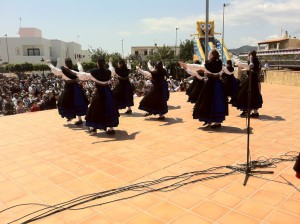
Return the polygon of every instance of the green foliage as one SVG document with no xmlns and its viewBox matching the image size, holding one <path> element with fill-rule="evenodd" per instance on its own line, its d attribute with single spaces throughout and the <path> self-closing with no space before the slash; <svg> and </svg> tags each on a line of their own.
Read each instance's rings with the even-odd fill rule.
<svg viewBox="0 0 300 224">
<path fill-rule="evenodd" d="M 27 72 L 38 71 L 43 71 L 50 70 L 49 66 L 45 64 L 35 64 L 24 62 L 26 63 L 18 64 L 7 64 L 5 67 L 5 71 L 10 72 L 12 72 L 18 74 Z"/>
<path fill-rule="evenodd" d="M 171 49 L 169 46 L 164 45 L 161 47 L 157 47 L 158 53 L 158 54 L 160 58 L 159 60 L 163 61 L 164 62 L 166 60 L 170 60 L 174 58 L 174 51 L 172 50 Z"/>
<path fill-rule="evenodd" d="M 117 52 L 116 52 L 109 54 L 106 50 L 105 52 L 102 48 L 98 48 L 96 49 L 90 49 L 91 57 L 91 61 L 97 64 L 98 59 L 103 57 L 108 64 L 109 59 L 112 59 L 113 66 L 117 66 L 118 60 L 119 62 L 122 58 L 121 54 Z M 83 66 L 84 70 L 86 69 Z M 95 65 L 94 69 L 96 67 Z M 91 63 L 90 65 L 92 65 Z"/>
<path fill-rule="evenodd" d="M 106 62 L 107 61 L 109 60 L 109 54 L 100 47 L 100 48 L 95 49 L 91 49 L 89 50 L 91 54 L 91 61 L 97 63 L 99 57 L 100 58 L 104 58 Z"/>
<path fill-rule="evenodd" d="M 84 71 L 87 71 L 97 67 L 97 66 L 96 62 L 92 62 L 94 61 L 90 62 L 83 62 L 82 65 Z"/>
<path fill-rule="evenodd" d="M 180 60 L 186 61 L 190 61 L 193 60 L 194 50 L 193 40 L 186 40 L 183 42 L 181 42 L 179 47 L 180 49 L 179 56 Z"/>
</svg>

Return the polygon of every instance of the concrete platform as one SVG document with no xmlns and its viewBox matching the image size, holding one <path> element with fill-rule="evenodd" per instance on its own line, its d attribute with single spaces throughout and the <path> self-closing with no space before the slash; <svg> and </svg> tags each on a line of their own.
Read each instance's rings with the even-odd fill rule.
<svg viewBox="0 0 300 224">
<path fill-rule="evenodd" d="M 133 115 L 126 115 L 121 111 L 120 125 L 116 130 L 116 135 L 112 137 L 100 132 L 95 136 L 88 136 L 85 127 L 77 127 L 59 116 L 57 110 L 53 110 L 0 117 L 0 211 L 18 204 L 35 203 L 53 205 L 65 202 L 81 196 L 85 196 L 67 205 L 77 209 L 98 204 L 103 205 L 79 210 L 65 210 L 36 221 L 33 223 L 52 224 L 106 224 L 110 223 L 137 224 L 157 223 L 184 224 L 221 223 L 219 224 L 277 223 L 300 224 L 300 180 L 296 178 L 293 169 L 294 162 L 280 162 L 274 167 L 260 170 L 271 170 L 275 174 L 252 176 L 244 187 L 245 174 L 241 173 L 228 174 L 231 170 L 220 166 L 243 164 L 246 160 L 247 139 L 246 128 L 246 119 L 239 117 L 239 111 L 230 106 L 230 113 L 220 130 L 205 129 L 199 121 L 191 119 L 193 105 L 186 102 L 187 98 L 184 93 L 172 93 L 169 103 L 170 110 L 165 121 L 159 121 L 154 117 L 143 117 L 143 112 L 136 109 L 140 98 L 136 98 Z M 262 83 L 262 91 L 264 102 L 259 119 L 251 119 L 252 133 L 250 137 L 251 159 L 277 158 L 291 151 L 296 155 L 300 150 L 300 87 Z M 43 213 L 51 210 L 51 208 L 33 204 L 15 207 L 0 213 L 0 223 L 9 223 L 16 219 L 23 218 L 13 223 L 21 223 Z M 140 182 L 144 184 L 138 188 L 123 188 Z M 212 179 L 204 179 L 225 174 L 225 176 Z M 79 203 L 90 199 L 96 199 L 84 204 Z M 42 211 L 29 215 L 28 214 L 43 209 Z M 153 181 L 160 179 L 154 186 Z M 123 191 L 117 191 L 121 186 Z M 164 191 L 154 191 L 159 188 Z M 76 203 L 81 204 L 73 207 Z"/>
</svg>

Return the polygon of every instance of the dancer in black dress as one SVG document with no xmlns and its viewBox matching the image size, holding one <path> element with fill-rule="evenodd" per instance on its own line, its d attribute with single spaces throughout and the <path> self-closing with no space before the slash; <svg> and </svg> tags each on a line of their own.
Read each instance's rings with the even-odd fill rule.
<svg viewBox="0 0 300 224">
<path fill-rule="evenodd" d="M 238 79 L 235 78 L 234 73 L 234 67 L 232 66 L 232 62 L 231 60 L 227 60 L 226 65 L 226 67 L 223 67 L 223 71 L 221 77 L 224 85 L 225 93 L 227 97 L 230 97 L 230 99 L 229 103 L 232 103 L 237 92 L 239 85 Z"/>
<path fill-rule="evenodd" d="M 98 68 L 92 69 L 89 73 L 83 72 L 74 72 L 78 77 L 79 79 L 84 81 L 91 80 L 95 82 L 96 86 L 96 92 L 92 99 L 85 118 L 86 120 L 86 126 L 90 127 L 89 131 L 87 131 L 93 135 L 97 133 L 97 129 L 105 130 L 108 135 L 114 135 L 116 131 L 112 128 L 119 126 L 119 113 L 117 108 L 115 102 L 112 92 L 109 86 L 111 75 L 111 71 L 105 68 L 105 60 L 101 58 L 97 62 Z M 109 128 L 109 130 L 106 129 Z"/>
<path fill-rule="evenodd" d="M 147 116 L 154 114 L 152 115 L 159 115 L 159 120 L 161 120 L 165 119 L 164 113 L 165 115 L 168 111 L 168 107 L 167 103 L 169 96 L 168 92 L 166 91 L 166 87 L 165 83 L 166 83 L 165 77 L 167 72 L 166 71 L 163 67 L 163 66 L 162 62 L 158 62 L 153 71 L 148 72 L 143 70 L 138 67 L 137 68 L 138 72 L 149 78 L 151 78 L 151 81 L 153 85 L 151 89 L 144 97 L 140 102 L 139 109 L 148 112 L 144 115 Z"/>
<path fill-rule="evenodd" d="M 112 76 L 117 76 L 118 82 L 112 91 L 113 91 L 113 95 L 118 109 L 123 109 L 128 108 L 125 114 L 132 114 L 132 110 L 131 107 L 134 106 L 133 93 L 133 88 L 129 80 L 130 69 L 126 65 L 124 60 L 120 60 L 116 69 L 112 66 L 112 62 L 110 60 L 109 64 L 109 68 L 112 72 Z"/>
<path fill-rule="evenodd" d="M 83 123 L 81 116 L 86 115 L 88 107 L 88 100 L 84 92 L 82 86 L 77 82 L 79 81 L 77 77 L 71 70 L 73 66 L 72 60 L 69 58 L 65 58 L 65 66 L 62 66 L 61 69 L 54 67 L 49 60 L 47 62 L 52 72 L 57 76 L 61 76 L 65 83 L 63 92 L 61 94 L 58 99 L 58 111 L 62 118 L 66 117 L 68 122 L 76 117 L 77 114 L 79 120 L 74 125 L 82 125 Z M 82 68 L 79 63 L 77 68 L 81 69 Z"/>
<path fill-rule="evenodd" d="M 220 75 L 222 71 L 222 62 L 219 55 L 218 51 L 212 50 L 209 54 L 208 59 L 205 63 L 203 68 L 201 65 L 187 64 L 180 62 L 181 67 L 194 71 L 204 71 L 208 79 L 205 83 L 197 101 L 194 108 L 193 114 L 193 118 L 205 122 L 204 125 L 207 125 L 212 128 L 220 128 L 222 123 L 225 119 L 228 114 L 228 105 L 226 97 L 224 92 L 224 88 L 221 80 L 220 79 Z"/>
<path fill-rule="evenodd" d="M 250 116 L 250 117 L 254 118 L 258 118 L 259 116 L 258 109 L 262 107 L 263 101 L 261 93 L 261 87 L 260 83 L 259 78 L 261 67 L 260 61 L 259 60 L 256 55 L 256 51 L 251 51 L 248 55 L 248 60 L 247 65 L 239 65 L 242 67 L 247 70 L 247 75 L 248 75 L 244 82 L 242 83 L 237 93 L 236 100 L 234 104 L 237 108 L 238 109 L 243 111 L 241 114 L 242 117 L 247 115 L 248 105 L 248 93 L 250 69 L 251 69 L 251 93 L 250 97 L 251 99 L 250 110 L 253 111 Z M 254 68 L 250 68 L 250 63 L 252 63 Z M 252 58 L 252 61 L 249 59 Z"/>
<path fill-rule="evenodd" d="M 203 71 L 199 70 L 199 71 L 195 73 L 194 71 L 187 69 L 186 72 L 191 75 L 194 76 L 192 82 L 186 91 L 186 95 L 188 95 L 188 99 L 187 101 L 191 103 L 195 103 L 197 100 L 203 87 L 205 82 L 204 73 Z M 200 64 L 200 62 L 198 61 L 196 61 L 195 64 Z"/>
</svg>

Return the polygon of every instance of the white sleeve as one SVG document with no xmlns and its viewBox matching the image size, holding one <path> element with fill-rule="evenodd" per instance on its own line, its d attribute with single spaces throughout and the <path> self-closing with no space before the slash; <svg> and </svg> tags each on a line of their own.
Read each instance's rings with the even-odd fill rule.
<svg viewBox="0 0 300 224">
<path fill-rule="evenodd" d="M 186 68 L 189 70 L 194 71 L 203 70 L 203 66 L 202 66 L 198 64 L 186 64 Z"/>
<path fill-rule="evenodd" d="M 189 70 L 191 69 L 186 69 L 186 72 L 192 76 L 194 76 L 201 80 L 202 79 L 203 79 L 205 78 L 201 76 L 195 71 Z"/>
<path fill-rule="evenodd" d="M 109 81 L 105 81 L 107 82 L 100 81 L 94 78 L 91 74 L 92 73 L 81 72 L 71 71 L 75 73 L 78 78 L 82 81 L 86 81 L 91 80 L 97 83 L 102 84 L 107 84 L 111 82 Z"/>
<path fill-rule="evenodd" d="M 64 76 L 64 75 L 61 69 L 60 69 L 56 67 L 51 64 L 48 64 L 48 65 L 50 68 L 52 73 L 54 73 L 54 75 L 59 76 Z"/>
<path fill-rule="evenodd" d="M 143 70 L 139 68 L 138 70 L 138 74 L 139 73 L 148 78 L 152 76 L 150 72 L 146 71 Z"/>
<path fill-rule="evenodd" d="M 77 62 L 77 67 L 79 72 L 83 72 L 83 68 L 81 63 L 78 61 Z"/>
<path fill-rule="evenodd" d="M 152 70 L 153 72 L 154 68 L 150 63 L 150 61 L 148 61 L 147 66 L 148 64 L 148 68 L 151 72 Z"/>
<path fill-rule="evenodd" d="M 79 72 L 73 71 L 79 79 L 83 81 L 92 80 L 92 76 L 93 77 L 90 73 L 83 72 Z"/>
<path fill-rule="evenodd" d="M 116 71 L 115 73 L 115 68 L 113 66 L 111 61 L 109 61 L 108 65 L 109 63 L 109 69 L 111 72 L 113 77 L 114 75 L 115 77 Z"/>
<path fill-rule="evenodd" d="M 130 71 L 132 68 L 129 60 L 127 60 L 127 67 Z"/>
</svg>

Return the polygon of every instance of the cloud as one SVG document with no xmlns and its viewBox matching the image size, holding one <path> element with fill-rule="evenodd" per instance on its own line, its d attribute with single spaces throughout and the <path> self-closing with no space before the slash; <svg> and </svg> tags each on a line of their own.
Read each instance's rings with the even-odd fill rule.
<svg viewBox="0 0 300 224">
<path fill-rule="evenodd" d="M 265 24 L 266 25 L 274 25 L 285 24 L 288 26 L 299 27 L 300 23 L 300 7 L 299 0 L 252 0 L 246 1 L 234 0 L 230 2 L 230 5 L 225 8 L 225 17 L 227 26 L 240 26 L 259 23 L 259 25 Z M 174 17 L 152 18 L 146 18 L 141 21 L 142 29 L 145 33 L 158 32 L 164 32 L 172 30 L 174 28 L 174 24 L 179 27 L 195 27 L 195 21 L 199 20 L 199 18 L 205 18 L 205 14 L 200 15 L 196 15 L 181 19 Z M 214 19 L 216 23 L 222 23 L 222 10 L 214 11 L 210 11 L 210 19 Z"/>
<path fill-rule="evenodd" d="M 128 37 L 133 35 L 133 33 L 128 31 L 121 31 L 116 33 L 122 37 Z"/>
<path fill-rule="evenodd" d="M 244 45 L 257 46 L 257 44 L 260 40 L 257 39 L 252 37 L 240 37 L 239 40 L 241 41 L 239 41 L 241 45 Z"/>
<path fill-rule="evenodd" d="M 300 15 L 299 17 L 300 7 L 299 0 L 284 0 L 279 1 L 273 0 L 259 0 L 245 1 L 233 0 L 227 10 L 228 12 L 226 16 L 227 21 L 228 25 L 240 25 L 257 24 L 261 25 L 262 21 L 266 25 L 270 25 L 270 24 L 275 26 L 281 24 L 285 24 L 295 27 L 300 25 Z"/>
<path fill-rule="evenodd" d="M 188 17 L 183 19 L 179 19 L 174 17 L 151 18 L 142 19 L 141 21 L 142 33 L 160 33 L 167 32 L 171 31 L 175 29 L 175 26 L 183 30 L 190 29 L 188 28 L 194 27 L 198 17 L 194 16 L 196 17 Z"/>
</svg>

